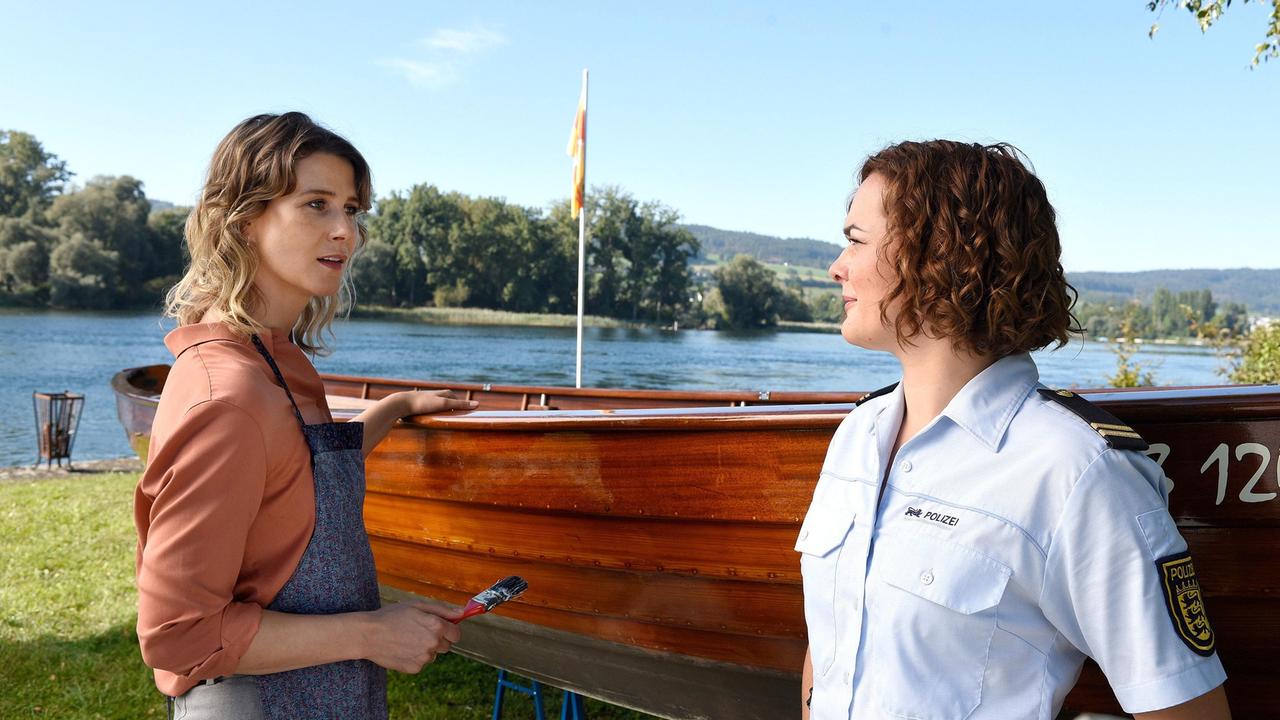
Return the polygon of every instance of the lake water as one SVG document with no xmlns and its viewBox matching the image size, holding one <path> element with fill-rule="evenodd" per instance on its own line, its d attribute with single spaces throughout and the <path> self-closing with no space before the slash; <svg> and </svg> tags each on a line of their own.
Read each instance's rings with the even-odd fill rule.
<svg viewBox="0 0 1280 720">
<path fill-rule="evenodd" d="M 37 454 L 31 392 L 69 390 L 86 394 L 86 403 L 73 452 L 73 460 L 119 457 L 131 453 L 117 418 L 109 381 L 121 368 L 173 361 L 162 340 L 169 324 L 154 314 L 40 312 L 0 310 L 0 408 L 0 467 L 33 463 Z M 584 386 L 664 389 L 815 390 L 871 390 L 897 380 L 900 370 L 894 357 L 849 346 L 837 334 L 773 332 L 742 333 L 588 328 L 585 332 Z M 467 326 L 436 326 L 385 320 L 338 321 L 333 355 L 315 360 L 319 371 L 346 374 L 513 384 L 572 385 L 574 380 L 574 328 Z M 1099 387 L 1115 369 L 1115 357 L 1109 345 L 1079 341 L 1059 351 L 1036 354 L 1044 383 L 1055 386 Z M 1171 346 L 1145 346 L 1135 359 L 1154 369 L 1161 385 L 1215 384 L 1223 381 L 1215 372 L 1221 363 L 1209 349 Z"/>
</svg>

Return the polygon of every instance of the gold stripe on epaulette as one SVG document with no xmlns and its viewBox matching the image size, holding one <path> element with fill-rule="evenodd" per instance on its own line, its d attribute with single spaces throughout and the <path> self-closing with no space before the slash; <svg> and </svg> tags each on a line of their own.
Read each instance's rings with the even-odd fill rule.
<svg viewBox="0 0 1280 720">
<path fill-rule="evenodd" d="M 1091 422 L 1090 424 L 1094 429 L 1099 430 L 1103 429 L 1116 430 L 1128 432 L 1135 432 L 1130 426 L 1122 424 L 1101 423 L 1097 422 Z"/>
<path fill-rule="evenodd" d="M 1120 437 L 1125 437 L 1137 439 L 1142 439 L 1141 435 L 1135 432 L 1129 431 L 1121 431 L 1102 428 L 1098 428 L 1096 432 L 1105 437 L 1115 436 Z"/>
</svg>

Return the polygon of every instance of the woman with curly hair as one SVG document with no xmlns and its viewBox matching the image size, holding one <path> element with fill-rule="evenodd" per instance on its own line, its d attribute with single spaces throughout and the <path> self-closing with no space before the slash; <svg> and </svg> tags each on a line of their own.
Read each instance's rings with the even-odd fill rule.
<svg viewBox="0 0 1280 720">
<path fill-rule="evenodd" d="M 938 141 L 893 144 L 866 160 L 845 222 L 846 246 L 828 272 L 841 287 L 846 313 L 840 329 L 846 342 L 894 354 L 902 365 L 902 381 L 864 397 L 835 432 L 799 539 L 810 647 L 804 665 L 803 713 L 814 720 L 888 718 L 929 720 L 1054 719 L 1088 656 L 1099 664 L 1124 709 L 1142 718 L 1228 718 L 1223 672 L 1186 545 L 1167 511 L 1166 479 L 1133 429 L 1069 391 L 1044 388 L 1029 352 L 1054 345 L 1060 348 L 1077 329 L 1070 311 L 1075 292 L 1064 278 L 1054 212 L 1042 184 L 1010 146 Z"/>
<path fill-rule="evenodd" d="M 143 660 L 154 669 L 155 684 L 169 699 L 169 715 L 192 720 L 219 718 L 387 718 L 385 668 L 415 673 L 458 639 L 457 609 L 434 603 L 404 603 L 380 609 L 376 573 L 363 521 L 364 459 L 400 417 L 475 406 L 446 392 L 405 392 L 383 398 L 351 422 L 333 423 L 322 382 L 305 353 L 323 351 L 322 337 L 339 307 L 349 301 L 347 268 L 366 238 L 361 216 L 371 205 L 370 171 L 363 157 L 349 142 L 297 112 L 251 117 L 235 127 L 215 149 L 204 190 L 185 227 L 191 265 L 168 295 L 167 311 L 179 324 L 164 340 L 175 356 L 154 420 L 147 465 L 136 490 L 138 634 Z"/>
</svg>

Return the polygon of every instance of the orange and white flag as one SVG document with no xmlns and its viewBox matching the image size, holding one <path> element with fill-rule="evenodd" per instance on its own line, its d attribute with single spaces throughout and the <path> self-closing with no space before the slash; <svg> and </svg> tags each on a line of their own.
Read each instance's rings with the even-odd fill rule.
<svg viewBox="0 0 1280 720">
<path fill-rule="evenodd" d="M 585 190 L 586 120 L 586 112 L 587 92 L 584 77 L 584 82 L 567 151 L 574 160 L 573 171 L 573 185 L 571 193 L 571 210 L 573 219 L 577 218 L 584 204 Z"/>
</svg>

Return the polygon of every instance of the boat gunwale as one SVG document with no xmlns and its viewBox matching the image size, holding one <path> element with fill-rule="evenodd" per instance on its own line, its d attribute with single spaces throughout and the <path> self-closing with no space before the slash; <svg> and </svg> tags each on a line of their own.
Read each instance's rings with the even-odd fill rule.
<svg viewBox="0 0 1280 720">
<path fill-rule="evenodd" d="M 130 376 L 136 373 L 148 371 L 161 367 L 168 368 L 172 366 L 165 364 L 151 365 L 126 368 L 114 374 L 111 379 L 110 384 L 112 389 L 117 395 L 124 396 L 144 404 L 158 404 L 160 393 L 137 387 L 129 382 Z"/>
<path fill-rule="evenodd" d="M 447 389 L 459 391 L 517 395 L 521 394 L 595 398 L 632 399 L 704 400 L 719 402 L 733 402 L 786 404 L 786 401 L 801 403 L 830 403 L 853 402 L 864 393 L 847 391 L 695 390 L 631 388 L 608 388 L 505 384 L 466 382 L 429 381 L 401 378 L 388 378 L 322 373 L 322 379 L 345 383 L 410 387 L 426 389 Z"/>
<path fill-rule="evenodd" d="M 757 393 L 742 391 L 685 391 L 446 383 L 345 375 L 321 374 L 322 381 L 411 388 L 445 388 L 501 394 L 541 394 L 612 399 L 695 400 L 761 404 L 641 408 L 548 410 L 537 409 L 486 410 L 405 417 L 399 426 L 436 430 L 546 431 L 592 429 L 654 430 L 679 428 L 740 429 L 755 427 L 815 429 L 831 426 L 857 406 L 852 401 L 859 393 L 789 392 L 771 393 L 767 402 Z M 1169 423 L 1195 420 L 1207 413 L 1224 415 L 1229 422 L 1280 417 L 1280 385 L 1219 385 L 1146 388 L 1095 388 L 1075 390 L 1092 401 L 1121 411 L 1127 421 Z M 145 406 L 158 404 L 159 394 L 128 383 L 129 374 L 164 365 L 125 368 L 111 378 L 113 391 Z M 335 410 L 333 418 L 348 420 L 359 414 L 354 410 Z"/>
</svg>

